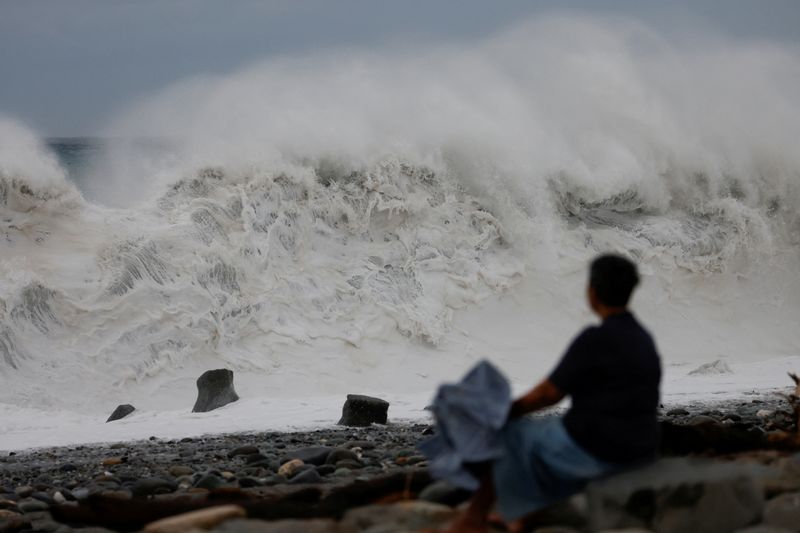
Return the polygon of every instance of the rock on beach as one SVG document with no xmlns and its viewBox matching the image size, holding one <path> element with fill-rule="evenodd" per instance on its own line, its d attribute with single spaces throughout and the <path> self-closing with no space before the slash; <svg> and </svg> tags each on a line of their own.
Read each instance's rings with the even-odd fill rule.
<svg viewBox="0 0 800 533">
<path fill-rule="evenodd" d="M 341 418 L 338 423 L 340 425 L 358 427 L 363 427 L 368 426 L 374 423 L 381 424 L 387 424 L 388 414 L 389 402 L 378 398 L 361 395 L 349 394 L 343 408 Z"/>
<path fill-rule="evenodd" d="M 122 404 L 117 407 L 112 413 L 107 420 L 107 423 L 121 419 L 129 415 L 135 411 L 135 406 L 128 404 Z"/>
<path fill-rule="evenodd" d="M 198 396 L 192 412 L 207 412 L 236 401 L 240 398 L 235 391 L 233 384 L 233 371 L 226 369 L 208 370 L 197 379 Z"/>
</svg>

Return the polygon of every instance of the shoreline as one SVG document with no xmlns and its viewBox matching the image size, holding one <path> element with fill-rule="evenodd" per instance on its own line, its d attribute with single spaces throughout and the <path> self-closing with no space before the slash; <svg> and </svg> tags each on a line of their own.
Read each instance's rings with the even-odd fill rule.
<svg viewBox="0 0 800 533">
<path fill-rule="evenodd" d="M 228 431 L 224 430 L 197 433 L 190 430 L 183 434 L 159 435 L 157 429 L 145 437 L 137 438 L 84 439 L 78 438 L 71 442 L 60 444 L 44 444 L 40 446 L 6 447 L 0 441 L 0 457 L 12 452 L 16 454 L 45 449 L 61 449 L 79 446 L 86 447 L 101 447 L 119 443 L 145 443 L 153 439 L 167 441 L 185 438 L 202 439 L 258 434 L 302 434 L 334 430 L 342 427 L 337 425 L 338 416 L 329 416 L 329 422 L 299 424 L 295 427 L 282 425 L 278 428 L 272 427 Z M 790 387 L 777 387 L 733 395 L 729 393 L 721 393 L 725 398 L 714 398 L 712 392 L 706 399 L 684 402 L 676 401 L 662 402 L 660 409 L 661 417 L 673 409 L 685 409 L 694 414 L 728 409 L 735 404 L 741 406 L 750 404 L 751 415 L 760 410 L 778 410 L 784 408 L 785 400 L 781 395 L 791 391 Z M 426 415 L 415 417 L 408 416 L 408 412 L 403 412 L 407 416 L 391 417 L 386 427 L 433 424 L 432 420 L 425 410 Z M 233 403 L 228 406 L 208 413 L 185 413 L 186 418 L 208 417 L 209 423 L 216 422 L 226 414 L 224 410 L 230 406 L 236 407 Z M 566 411 L 567 406 L 557 406 L 534 416 L 545 416 L 556 415 Z M 114 424 L 124 423 L 131 418 L 107 423 L 98 417 L 98 423 L 110 432 L 114 433 Z M 164 413 L 134 413 L 138 416 L 158 416 Z"/>
<path fill-rule="evenodd" d="M 232 504 L 240 517 L 211 531 L 238 531 L 243 522 L 253 522 L 251 531 L 265 531 L 264 520 L 288 520 L 298 522 L 296 531 L 309 531 L 313 520 L 328 525 L 318 531 L 345 531 L 348 513 L 378 513 L 380 524 L 388 503 L 395 502 L 398 523 L 423 515 L 429 525 L 453 518 L 456 505 L 468 498 L 468 493 L 431 481 L 425 457 L 416 450 L 416 444 L 433 431 L 429 424 L 407 421 L 398 421 L 361 428 L 334 426 L 305 431 L 252 431 L 190 437 L 44 447 L 0 453 L 0 520 L 25 521 L 37 531 L 80 532 L 76 526 L 103 526 L 102 531 L 137 530 L 158 519 L 223 504 L 229 513 Z M 724 448 L 706 453 L 671 451 L 666 456 L 698 456 L 731 462 L 756 460 L 768 465 L 789 459 L 799 451 L 748 449 L 747 437 L 789 427 L 785 414 L 785 400 L 772 393 L 715 402 L 692 402 L 683 406 L 668 404 L 661 409 L 662 428 L 672 427 L 707 439 L 712 449 L 718 432 L 731 430 L 736 437 L 746 437 L 727 452 L 731 439 L 721 441 Z M 799 476 L 792 488 L 800 489 Z M 555 410 L 537 416 L 554 416 Z M 299 506 L 295 499 L 309 499 Z M 565 519 L 558 514 L 554 523 Z"/>
</svg>

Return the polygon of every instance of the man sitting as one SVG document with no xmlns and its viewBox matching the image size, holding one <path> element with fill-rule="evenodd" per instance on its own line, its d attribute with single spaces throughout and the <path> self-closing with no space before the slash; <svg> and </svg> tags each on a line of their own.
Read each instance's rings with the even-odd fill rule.
<svg viewBox="0 0 800 533">
<path fill-rule="evenodd" d="M 630 297 L 639 280 L 635 265 L 627 259 L 613 255 L 604 255 L 592 261 L 587 294 L 590 307 L 603 321 L 600 325 L 586 328 L 572 343 L 549 377 L 513 403 L 508 423 L 502 431 L 503 456 L 493 462 L 477 466 L 481 472 L 481 483 L 466 511 L 447 531 L 464 533 L 487 531 L 487 516 L 496 499 L 496 509 L 514 532 L 523 530 L 526 517 L 581 490 L 588 481 L 655 459 L 659 438 L 657 412 L 661 374 L 660 361 L 653 339 L 627 308 Z M 536 419 L 520 418 L 527 414 L 558 403 L 566 396 L 571 397 L 571 405 L 565 416 Z"/>
</svg>

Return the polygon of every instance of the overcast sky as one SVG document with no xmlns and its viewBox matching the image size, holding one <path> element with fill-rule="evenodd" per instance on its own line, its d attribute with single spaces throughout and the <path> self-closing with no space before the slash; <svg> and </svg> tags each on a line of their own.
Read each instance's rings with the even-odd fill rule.
<svg viewBox="0 0 800 533">
<path fill-rule="evenodd" d="M 483 0 L 260 0 L 0 0 L 0 113 L 20 119 L 47 136 L 91 135 L 97 133 L 115 112 L 177 80 L 197 74 L 222 74 L 259 60 L 281 55 L 306 53 L 334 47 L 397 47 L 408 43 L 467 42 L 487 36 L 520 19 L 550 11 L 569 9 L 635 17 L 670 35 L 709 30 L 740 39 L 800 42 L 800 0 L 693 0 L 662 2 L 641 0 L 585 1 Z"/>
</svg>

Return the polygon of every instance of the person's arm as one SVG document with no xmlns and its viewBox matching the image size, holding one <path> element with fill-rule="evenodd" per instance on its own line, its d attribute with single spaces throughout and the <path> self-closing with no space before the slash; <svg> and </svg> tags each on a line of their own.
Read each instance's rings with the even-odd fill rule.
<svg viewBox="0 0 800 533">
<path fill-rule="evenodd" d="M 532 412 L 555 404 L 561 401 L 566 396 L 561 390 L 548 379 L 545 379 L 526 394 L 513 402 L 508 418 L 516 418 Z"/>
</svg>

